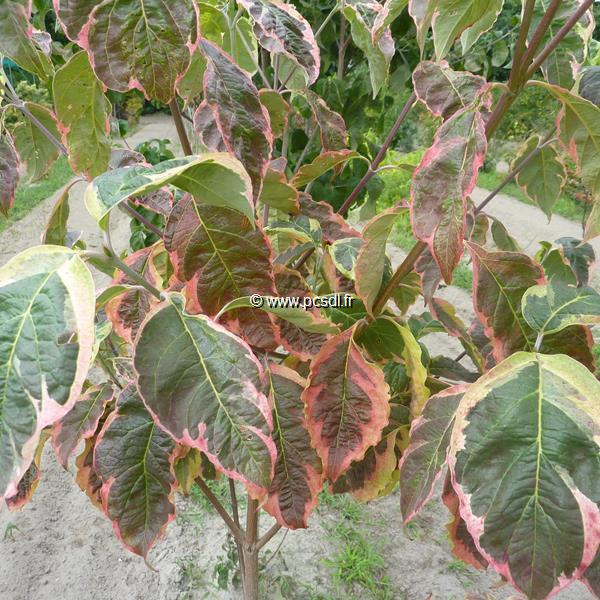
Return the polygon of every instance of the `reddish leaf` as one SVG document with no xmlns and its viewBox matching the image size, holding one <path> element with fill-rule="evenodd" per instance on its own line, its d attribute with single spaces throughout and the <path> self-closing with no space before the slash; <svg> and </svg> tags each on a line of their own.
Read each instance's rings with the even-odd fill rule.
<svg viewBox="0 0 600 600">
<path fill-rule="evenodd" d="M 480 112 L 475 108 L 470 107 L 457 112 L 437 130 L 433 146 L 426 151 L 414 174 L 411 189 L 412 202 L 411 209 L 412 226 L 416 237 L 427 244 L 439 267 L 445 281 L 451 284 L 453 271 L 460 259 L 466 228 L 467 197 L 474 188 L 479 170 L 483 163 L 487 147 L 484 122 Z"/>
<path fill-rule="evenodd" d="M 216 315 L 229 301 L 256 293 L 263 295 L 276 295 L 271 258 L 271 249 L 267 238 L 259 227 L 253 228 L 249 220 L 237 211 L 196 204 L 190 196 L 183 199 L 176 205 L 168 219 L 165 229 L 165 245 L 171 255 L 178 279 L 188 283 L 188 289 L 204 312 L 209 315 Z M 279 345 L 279 335 L 270 315 L 262 311 L 250 309 L 241 309 L 226 314 L 230 328 L 241 331 L 250 344 L 267 349 L 273 349 Z"/>
<path fill-rule="evenodd" d="M 452 519 L 446 526 L 450 540 L 452 544 L 452 552 L 457 558 L 465 563 L 470 565 L 479 570 L 485 569 L 489 562 L 482 556 L 477 548 L 473 539 L 467 528 L 466 523 L 460 515 L 460 505 L 458 496 L 452 487 L 450 473 L 448 472 L 445 480 L 442 500 L 452 515 Z"/>
<path fill-rule="evenodd" d="M 198 11 L 196 3 L 190 0 L 166 3 L 161 0 L 109 0 L 54 0 L 55 11 L 67 37 L 88 51 L 91 63 L 98 77 L 108 88 L 121 92 L 137 88 L 149 98 L 155 98 L 166 104 L 174 98 L 176 82 L 187 72 L 197 40 L 199 31 Z"/>
<path fill-rule="evenodd" d="M 321 461 L 310 443 L 310 438 L 304 423 L 304 403 L 300 397 L 307 382 L 294 371 L 284 366 L 270 364 L 270 392 L 273 409 L 274 430 L 273 435 L 277 449 L 277 458 L 274 477 L 268 492 L 268 497 L 263 507 L 268 512 L 283 526 L 294 529 L 307 527 L 308 518 L 318 501 L 318 496 L 323 484 Z"/>
<path fill-rule="evenodd" d="M 102 499 L 101 495 L 102 481 L 99 477 L 93 463 L 94 450 L 97 438 L 85 439 L 85 446 L 82 452 L 76 459 L 76 467 L 77 471 L 75 480 L 79 487 L 88 497 L 94 506 L 102 511 Z"/>
<path fill-rule="evenodd" d="M 116 534 L 125 547 L 131 551 L 144 557 L 163 534 L 168 524 L 175 516 L 175 506 L 173 502 L 173 494 L 176 482 L 172 471 L 176 447 L 173 439 L 156 424 L 133 386 L 129 386 L 119 396 L 116 409 L 107 419 L 98 437 L 94 452 L 94 468 L 103 483 L 101 493 L 104 511 L 111 520 Z"/>
<path fill-rule="evenodd" d="M 0 211 L 4 216 L 8 216 L 8 212 L 12 207 L 14 203 L 16 189 L 20 176 L 20 164 L 18 155 L 11 137 L 6 134 L 0 136 Z"/>
<path fill-rule="evenodd" d="M 430 112 L 446 120 L 459 110 L 466 108 L 487 88 L 487 83 L 484 78 L 465 71 L 455 71 L 451 69 L 446 61 L 435 62 L 423 61 L 416 68 L 413 73 L 414 88 L 418 98 L 426 105 Z"/>
<path fill-rule="evenodd" d="M 107 302 L 106 307 L 106 313 L 113 325 L 114 331 L 125 340 L 132 343 L 143 321 L 148 314 L 159 302 L 154 296 L 144 289 L 137 289 L 126 291 Z M 156 252 L 160 249 L 157 245 L 139 250 L 128 257 L 123 261 L 151 285 L 157 288 L 162 288 L 162 280 L 153 262 Z M 110 285 L 135 285 L 137 282 L 120 270 Z"/>
<path fill-rule="evenodd" d="M 271 156 L 273 140 L 268 112 L 261 103 L 257 89 L 248 75 L 239 67 L 217 46 L 203 39 L 199 44 L 208 63 L 204 78 L 204 101 L 211 110 L 218 130 L 227 149 L 242 162 L 252 181 L 254 200 L 258 199 Z"/>
<path fill-rule="evenodd" d="M 429 250 L 425 250 L 417 260 L 415 264 L 415 270 L 419 275 L 421 279 L 421 286 L 424 298 L 426 303 L 429 304 L 429 303 L 437 291 L 442 279 L 442 276 L 439 268 Z"/>
<path fill-rule="evenodd" d="M 228 151 L 214 116 L 213 111 L 206 101 L 202 101 L 194 113 L 193 122 L 194 129 L 198 136 L 201 142 L 208 150 L 221 152 Z"/>
<path fill-rule="evenodd" d="M 330 204 L 323 202 L 315 202 L 307 193 L 300 193 L 300 206 L 301 214 L 305 215 L 318 221 L 321 227 L 324 242 L 331 243 L 337 240 L 352 237 L 360 237 L 360 233 L 349 225 L 342 216 L 334 212 Z"/>
<path fill-rule="evenodd" d="M 322 147 L 325 152 L 340 150 L 346 148 L 347 144 L 347 135 L 345 123 L 341 115 L 330 109 L 322 98 L 310 90 L 306 91 L 306 98 L 312 110 L 320 130 L 320 134 Z"/>
<path fill-rule="evenodd" d="M 87 439 L 94 435 L 107 404 L 114 397 L 115 389 L 111 383 L 105 383 L 98 386 L 92 386 L 87 389 L 68 413 L 57 423 L 52 427 L 52 441 L 55 452 L 62 466 L 67 469 L 69 458 L 83 439 Z"/>
<path fill-rule="evenodd" d="M 325 334 L 306 331 L 288 320 L 277 318 L 277 324 L 281 333 L 281 342 L 285 349 L 303 361 L 309 361 L 317 353 L 329 337 Z M 312 295 L 309 287 L 299 272 L 280 265 L 275 265 L 275 282 L 278 294 L 283 297 L 292 296 L 301 298 Z M 318 309 L 309 309 L 318 314 Z"/>
<path fill-rule="evenodd" d="M 389 418 L 389 388 L 380 369 L 366 361 L 353 340 L 353 328 L 327 341 L 311 363 L 309 384 L 302 394 L 306 404 L 307 424 L 313 444 L 323 462 L 326 477 L 335 482 L 353 461 L 361 460 L 369 447 L 378 443 Z"/>
<path fill-rule="evenodd" d="M 582 579 L 588 587 L 592 593 L 596 595 L 596 597 L 600 597 L 600 551 L 599 551 L 591 565 L 586 570 Z"/>
<path fill-rule="evenodd" d="M 173 205 L 173 195 L 166 186 L 165 187 L 151 192 L 143 196 L 132 198 L 133 203 L 166 217 L 171 212 Z"/>
<path fill-rule="evenodd" d="M 409 446 L 401 456 L 400 468 L 401 511 L 405 522 L 410 522 L 432 497 L 435 483 L 439 478 L 446 463 L 446 456 L 457 408 L 466 388 L 464 385 L 458 385 L 447 389 L 429 398 L 421 415 L 411 423 Z"/>
<path fill-rule="evenodd" d="M 239 0 L 239 4 L 245 8 L 255 22 L 254 32 L 260 44 L 268 51 L 277 54 L 282 54 L 288 59 L 300 67 L 305 74 L 306 83 L 310 85 L 315 82 L 319 74 L 320 62 L 320 52 L 310 25 L 294 7 L 293 5 L 278 1 L 274 2 L 266 0 Z"/>
</svg>

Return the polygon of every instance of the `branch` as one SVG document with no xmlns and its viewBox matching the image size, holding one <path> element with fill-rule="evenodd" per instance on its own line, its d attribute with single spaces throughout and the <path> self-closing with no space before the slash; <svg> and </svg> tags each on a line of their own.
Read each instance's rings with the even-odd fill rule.
<svg viewBox="0 0 600 600">
<path fill-rule="evenodd" d="M 122 202 L 119 206 L 127 213 L 133 218 L 137 220 L 141 223 L 148 229 L 154 233 L 162 239 L 163 235 L 163 231 L 162 231 L 142 215 L 127 202 Z"/>
<path fill-rule="evenodd" d="M 193 153 L 185 127 L 176 97 L 169 103 L 169 106 L 177 131 L 183 151 L 186 156 L 192 155 Z"/>
<path fill-rule="evenodd" d="M 594 0 L 584 0 L 584 1 L 575 12 L 560 29 L 536 58 L 527 72 L 525 79 L 529 79 L 555 49 L 576 24 L 583 15 L 590 7 L 593 4 Z"/>
<path fill-rule="evenodd" d="M 342 14 L 340 21 L 340 28 L 338 44 L 338 56 L 337 71 L 336 75 L 338 79 L 342 79 L 344 74 L 345 62 L 345 54 L 347 46 L 345 37 L 346 31 L 346 20 L 344 15 Z"/>
<path fill-rule="evenodd" d="M 229 486 L 230 496 L 232 508 L 233 520 L 236 526 L 241 530 L 240 525 L 238 506 L 236 493 L 235 486 L 235 482 L 231 479 L 229 479 Z M 244 558 L 243 547 L 242 543 L 236 540 L 236 544 L 237 548 L 238 556 L 242 572 L 244 572 Z"/>
<path fill-rule="evenodd" d="M 257 551 L 267 544 L 277 533 L 282 527 L 280 524 L 276 523 L 257 541 L 256 546 Z"/>
<path fill-rule="evenodd" d="M 241 544 L 245 544 L 245 534 L 240 527 L 239 528 L 229 515 L 218 499 L 210 489 L 206 483 L 200 476 L 195 479 L 196 483 L 212 505 L 219 514 L 230 530 L 236 541 Z"/>
</svg>

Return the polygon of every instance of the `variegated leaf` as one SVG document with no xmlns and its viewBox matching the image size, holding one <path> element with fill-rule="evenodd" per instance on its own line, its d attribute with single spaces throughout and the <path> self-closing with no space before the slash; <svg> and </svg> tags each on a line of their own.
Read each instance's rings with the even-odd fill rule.
<svg viewBox="0 0 600 600">
<path fill-rule="evenodd" d="M 54 246 L 41 246 L 31 248 L 14 257 L 0 269 L 0 311 L 2 318 L 0 325 L 0 401 L 0 497 L 11 497 L 17 492 L 16 485 L 29 467 L 42 429 L 56 422 L 69 412 L 79 396 L 91 361 L 94 338 L 94 287 L 91 275 L 84 263 L 76 254 L 65 248 Z"/>
<path fill-rule="evenodd" d="M 20 161 L 12 139 L 7 133 L 3 133 L 0 137 L 0 213 L 7 216 L 14 203 L 16 190 L 20 175 Z"/>
</svg>

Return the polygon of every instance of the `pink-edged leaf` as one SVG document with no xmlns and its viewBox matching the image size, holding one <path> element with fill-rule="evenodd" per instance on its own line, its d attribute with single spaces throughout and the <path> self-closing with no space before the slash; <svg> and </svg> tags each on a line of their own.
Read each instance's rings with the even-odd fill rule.
<svg viewBox="0 0 600 600">
<path fill-rule="evenodd" d="M 319 155 L 310 163 L 302 166 L 292 179 L 291 184 L 297 187 L 302 187 L 319 177 L 331 169 L 334 169 L 334 173 L 343 168 L 348 161 L 357 158 L 363 158 L 356 151 L 350 150 L 325 151 Z"/>
<path fill-rule="evenodd" d="M 414 174 L 411 189 L 411 218 L 413 230 L 416 237 L 427 244 L 439 267 L 445 282 L 451 283 L 453 270 L 457 266 L 463 251 L 463 241 L 466 230 L 467 197 L 474 188 L 479 170 L 483 163 L 487 147 L 484 122 L 481 114 L 477 108 L 469 107 L 458 111 L 437 130 L 433 145 L 425 153 Z"/>
<path fill-rule="evenodd" d="M 487 82 L 483 77 L 464 71 L 454 71 L 446 61 L 435 62 L 427 61 L 422 61 L 415 69 L 412 76 L 416 95 L 433 114 L 446 120 L 458 111 L 472 104 L 487 88 Z"/>
<path fill-rule="evenodd" d="M 397 480 L 398 459 L 396 453 L 396 442 L 399 430 L 395 429 L 388 433 L 384 433 L 382 440 L 375 446 L 370 447 L 361 461 L 353 462 L 343 476 L 338 479 L 333 488 L 334 493 L 349 493 L 360 502 L 369 502 L 390 492 Z"/>
<path fill-rule="evenodd" d="M 381 9 L 378 13 L 373 24 L 372 37 L 374 43 L 377 43 L 382 36 L 393 22 L 397 19 L 408 4 L 408 0 L 385 0 Z"/>
<path fill-rule="evenodd" d="M 248 75 L 239 67 L 218 46 L 202 39 L 200 47 L 207 61 L 207 67 L 204 77 L 204 101 L 211 110 L 219 132 L 227 149 L 241 161 L 251 178 L 255 201 L 258 199 L 271 156 L 273 142 L 269 114 L 261 103 L 257 89 Z"/>
<path fill-rule="evenodd" d="M 446 458 L 456 411 L 466 389 L 466 385 L 456 385 L 430 397 L 421 415 L 411 423 L 409 444 L 402 456 L 400 463 L 401 512 L 405 523 L 413 519 L 433 495 L 434 485 L 439 478 L 446 463 Z"/>
<path fill-rule="evenodd" d="M 32 461 L 27 470 L 18 483 L 16 494 L 5 499 L 7 507 L 12 512 L 20 510 L 30 501 L 38 486 L 41 478 L 41 463 L 43 451 L 46 443 L 50 436 L 50 432 L 45 428 L 41 433 Z"/>
<path fill-rule="evenodd" d="M 132 198 L 131 201 L 135 204 L 143 207 L 157 214 L 168 216 L 173 208 L 174 200 L 173 195 L 166 186 L 142 196 Z"/>
<path fill-rule="evenodd" d="M 0 389 L 0 498 L 15 496 L 17 485 L 31 463 L 42 430 L 58 421 L 69 412 L 79 397 L 91 362 L 94 342 L 94 286 L 91 274 L 80 257 L 69 249 L 56 246 L 36 246 L 18 254 L 0 268 Z"/>
<path fill-rule="evenodd" d="M 38 42 L 40 40 L 29 21 L 31 13 L 31 0 L 24 1 L 6 0 L 0 4 L 0 54 L 10 58 L 22 68 L 46 81 L 52 77 L 53 69 L 51 60 L 42 50 Z"/>
<path fill-rule="evenodd" d="M 168 524 L 175 516 L 174 493 L 176 482 L 173 472 L 176 446 L 172 438 L 155 423 L 134 386 L 130 385 L 119 394 L 115 411 L 108 417 L 98 437 L 94 451 L 93 465 L 102 483 L 101 494 L 104 512 L 111 519 L 116 535 L 127 549 L 144 557 L 163 534 Z"/>
<path fill-rule="evenodd" d="M 52 441 L 55 452 L 62 466 L 67 469 L 70 456 L 74 453 L 81 440 L 91 438 L 95 433 L 106 406 L 114 398 L 115 388 L 110 382 L 99 385 L 94 385 L 85 390 L 72 409 L 57 423 L 52 427 Z"/>
<path fill-rule="evenodd" d="M 285 71 L 291 71 L 296 64 L 304 74 L 307 85 L 314 84 L 319 74 L 320 64 L 320 52 L 312 30 L 309 24 L 293 5 L 276 0 L 240 0 L 239 4 L 245 8 L 254 22 L 254 32 L 261 46 L 271 53 L 282 54 L 293 64 L 283 72 L 282 76 L 290 75 Z"/>
<path fill-rule="evenodd" d="M 154 98 L 166 104 L 174 98 L 176 85 L 188 69 L 199 33 L 199 23 L 197 3 L 189 0 L 167 3 L 162 0 L 53 0 L 56 14 L 67 36 L 88 51 L 90 61 L 98 77 L 108 88 L 121 92 L 133 89 L 141 90 L 148 98 Z"/>
<path fill-rule="evenodd" d="M 146 289 L 127 290 L 108 301 L 105 308 L 107 316 L 111 322 L 115 333 L 131 344 L 134 340 L 141 325 L 147 315 L 160 302 L 151 294 Z M 162 288 L 162 280 L 154 263 L 155 255 L 161 250 L 160 246 L 154 246 L 141 249 L 127 257 L 123 262 L 141 276 L 151 285 L 158 289 Z M 135 286 L 137 282 L 121 271 L 118 271 L 117 275 L 110 284 L 114 286 Z"/>
<path fill-rule="evenodd" d="M 165 228 L 165 246 L 171 254 L 178 280 L 188 283 L 188 291 L 193 294 L 204 313 L 214 316 L 230 301 L 256 293 L 263 295 L 276 295 L 271 257 L 271 247 L 263 231 L 251 223 L 245 216 L 234 210 L 198 205 L 191 197 L 180 200 L 170 215 Z M 271 316 L 262 311 L 247 308 L 225 314 L 229 327 L 241 332 L 252 345 L 267 349 L 273 349 L 279 345 L 279 336 Z"/>
<path fill-rule="evenodd" d="M 96 471 L 93 464 L 94 450 L 97 436 L 85 440 L 85 445 L 83 450 L 76 460 L 75 466 L 77 470 L 75 480 L 80 489 L 86 494 L 93 505 L 100 510 L 103 510 L 102 503 L 101 490 L 103 484 Z"/>
<path fill-rule="evenodd" d="M 452 545 L 452 552 L 454 556 L 463 562 L 470 565 L 479 570 L 485 569 L 488 565 L 488 561 L 484 558 L 478 550 L 472 537 L 467 528 L 465 520 L 460 516 L 460 504 L 458 496 L 454 490 L 451 483 L 451 473 L 448 471 L 445 478 L 442 500 L 452 516 L 452 520 L 448 523 L 446 527 L 450 541 Z"/>
<path fill-rule="evenodd" d="M 359 232 L 348 224 L 342 216 L 334 212 L 330 204 L 322 201 L 316 203 L 307 193 L 301 193 L 299 198 L 300 202 L 300 210 L 302 214 L 316 220 L 320 225 L 322 232 L 324 241 L 328 243 L 332 243 L 337 240 L 352 237 L 361 237 Z"/>
<path fill-rule="evenodd" d="M 310 443 L 310 437 L 304 423 L 304 403 L 300 397 L 307 382 L 291 369 L 280 365 L 272 364 L 268 367 L 270 371 L 270 392 L 273 409 L 274 432 L 273 436 L 277 449 L 277 458 L 274 477 L 269 488 L 267 499 L 263 506 L 281 525 L 292 529 L 305 528 L 310 514 L 317 504 L 319 494 L 323 485 L 323 478 L 321 461 Z"/>
<path fill-rule="evenodd" d="M 516 351 L 526 349 L 533 350 L 531 330 L 522 317 L 521 300 L 526 290 L 534 285 L 545 283 L 542 267 L 527 255 L 515 252 L 489 252 L 476 244 L 467 243 L 473 260 L 473 297 L 474 307 L 479 319 L 484 326 L 484 333 L 493 343 L 495 360 L 499 361 Z"/>
<path fill-rule="evenodd" d="M 328 338 L 327 334 L 306 331 L 289 320 L 278 318 L 277 322 L 281 333 L 281 342 L 285 349 L 303 361 L 309 361 L 317 353 Z M 299 272 L 280 265 L 275 265 L 274 272 L 277 291 L 281 297 L 304 297 L 312 295 L 310 288 Z M 314 313 L 317 318 L 323 318 L 317 309 L 313 308 L 309 311 Z"/>
<path fill-rule="evenodd" d="M 439 268 L 430 251 L 426 249 L 417 260 L 415 264 L 415 270 L 420 277 L 423 296 L 427 304 L 429 303 L 437 291 L 442 280 L 442 276 Z"/>
<path fill-rule="evenodd" d="M 14 203 L 16 190 L 20 175 L 20 162 L 12 138 L 5 133 L 0 136 L 0 213 L 7 216 Z"/>
<path fill-rule="evenodd" d="M 587 586 L 590 590 L 596 597 L 600 597 L 600 550 L 596 555 L 595 559 L 587 569 L 584 574 L 582 579 Z"/>
<path fill-rule="evenodd" d="M 227 151 L 227 148 L 215 117 L 213 111 L 206 101 L 202 101 L 199 105 L 194 114 L 193 119 L 193 123 L 194 129 L 202 144 L 210 151 L 221 152 Z"/>
<path fill-rule="evenodd" d="M 340 114 L 330 109 L 322 98 L 310 90 L 306 91 L 306 98 L 315 118 L 320 131 L 320 135 L 323 151 L 327 152 L 339 150 L 346 148 L 347 144 L 347 134 L 345 122 Z"/>
<path fill-rule="evenodd" d="M 224 328 L 203 315 L 190 315 L 182 310 L 183 298 L 175 294 L 146 320 L 137 338 L 134 354 L 134 366 L 138 376 L 138 386 L 146 405 L 158 422 L 177 442 L 201 450 L 218 469 L 230 477 L 263 489 L 268 489 L 272 478 L 276 452 L 275 445 L 271 437 L 272 419 L 270 404 L 262 391 L 265 382 L 263 368 L 246 343 Z"/>
<path fill-rule="evenodd" d="M 600 431 L 599 382 L 586 368 L 568 356 L 518 352 L 509 357 L 467 389 L 457 410 L 448 459 L 453 487 L 459 498 L 460 512 L 478 549 L 491 566 L 529 598 L 542 599 L 554 594 L 582 575 L 595 558 L 600 542 L 600 448 L 598 444 Z"/>
<path fill-rule="evenodd" d="M 382 370 L 374 365 L 367 362 L 353 340 L 353 329 L 349 329 L 327 341 L 311 363 L 309 383 L 302 396 L 306 405 L 307 424 L 313 444 L 323 463 L 325 476 L 334 483 L 353 461 L 361 460 L 368 448 L 380 442 L 383 428 L 387 425 L 390 411 L 388 386 L 385 382 Z"/>
</svg>

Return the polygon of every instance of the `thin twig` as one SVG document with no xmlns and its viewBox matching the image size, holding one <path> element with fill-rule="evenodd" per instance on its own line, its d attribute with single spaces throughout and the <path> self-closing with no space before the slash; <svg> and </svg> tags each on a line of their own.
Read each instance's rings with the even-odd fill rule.
<svg viewBox="0 0 600 600">
<path fill-rule="evenodd" d="M 243 35 L 240 35 L 240 38 L 245 48 L 252 60 L 256 69 L 260 76 L 266 88 L 271 89 L 271 85 L 269 81 L 255 56 L 254 51 L 249 45 Z"/>
<path fill-rule="evenodd" d="M 318 127 L 315 127 L 303 149 L 303 150 L 296 164 L 294 169 L 293 176 L 296 175 L 302 166 L 307 154 L 310 149 L 318 131 Z"/>
<path fill-rule="evenodd" d="M 140 222 L 148 229 L 154 233 L 162 239 L 163 235 L 163 231 L 162 231 L 142 215 L 129 204 L 126 200 L 119 205 L 119 206 L 132 217 Z"/>
<path fill-rule="evenodd" d="M 347 46 L 345 37 L 346 29 L 346 20 L 343 12 L 340 21 L 339 30 L 338 49 L 338 55 L 337 70 L 336 75 L 338 79 L 342 79 L 344 74 L 345 64 L 345 53 Z"/>
<path fill-rule="evenodd" d="M 242 544 L 245 544 L 245 534 L 240 527 L 238 527 L 217 498 L 202 478 L 200 476 L 194 480 L 203 493 L 219 514 L 230 530 L 236 541 Z"/>
<path fill-rule="evenodd" d="M 276 523 L 258 540 L 255 547 L 257 551 L 267 544 L 278 532 L 282 527 L 280 524 Z"/>
</svg>

